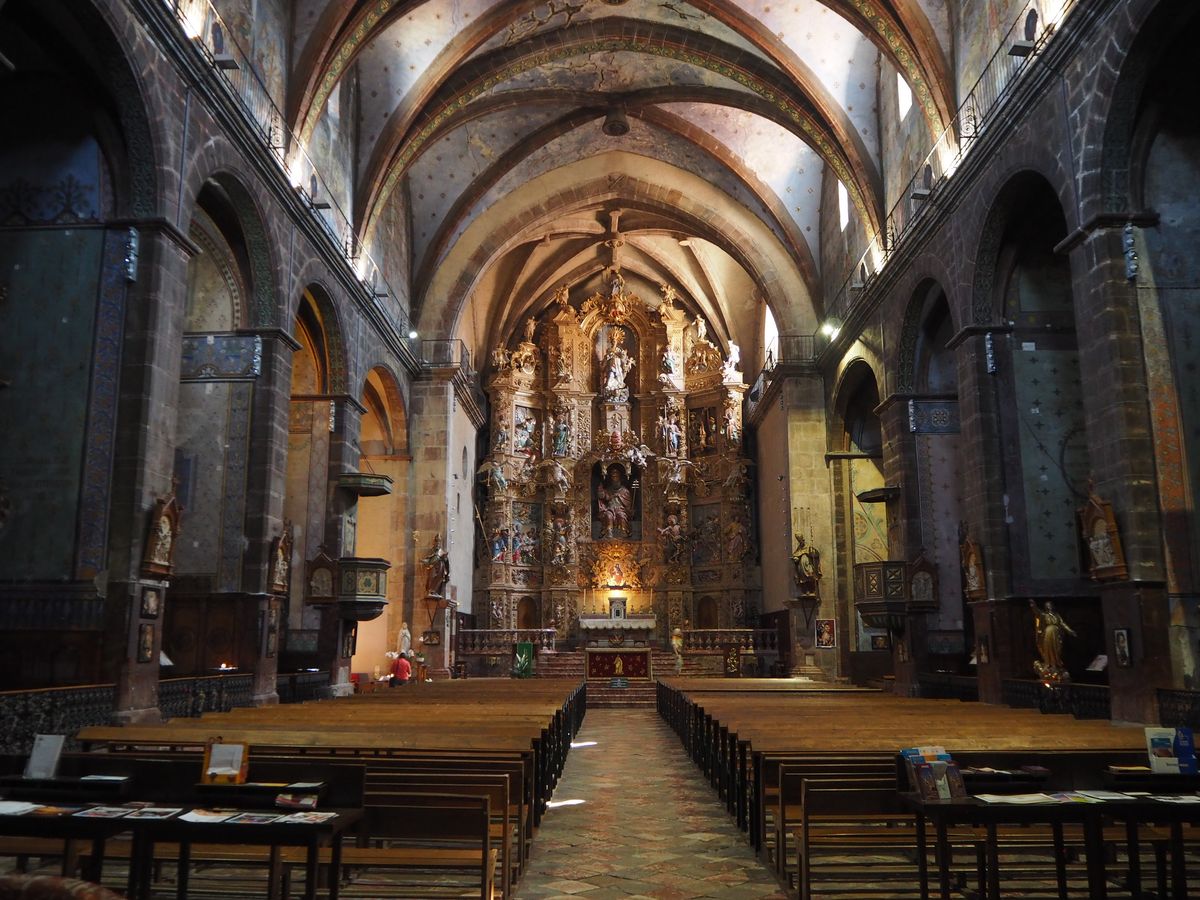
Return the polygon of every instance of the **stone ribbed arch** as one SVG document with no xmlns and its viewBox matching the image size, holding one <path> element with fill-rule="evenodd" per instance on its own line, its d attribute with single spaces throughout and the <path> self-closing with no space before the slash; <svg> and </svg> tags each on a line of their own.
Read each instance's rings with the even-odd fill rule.
<svg viewBox="0 0 1200 900">
<path fill-rule="evenodd" d="M 284 245 L 277 237 L 269 234 L 261 204 L 237 172 L 237 156 L 224 140 L 206 141 L 190 159 L 182 211 L 189 221 L 194 215 L 201 189 L 210 182 L 217 186 L 227 200 L 241 231 L 249 267 L 248 300 L 245 321 L 251 327 L 279 327 L 281 313 L 276 275 L 279 262 L 275 259 L 274 248 Z"/>
<path fill-rule="evenodd" d="M 384 424 L 390 437 L 392 453 L 407 453 L 409 446 L 409 420 L 406 400 L 401 387 L 401 383 L 392 366 L 387 363 L 376 362 L 367 366 L 367 374 L 362 380 L 362 392 L 366 391 L 369 385 L 369 375 L 375 374 L 383 388 L 382 402 L 387 420 Z"/>
<path fill-rule="evenodd" d="M 977 240 L 969 315 L 964 313 L 958 317 L 959 322 L 986 325 L 999 321 L 1003 314 L 998 288 L 996 283 L 1001 251 L 1005 233 L 1012 220 L 1019 215 L 1031 193 L 1040 190 L 1052 193 L 1057 199 L 1070 229 L 1072 225 L 1070 211 L 1073 207 L 1064 199 L 1070 196 L 1070 186 L 1060 181 L 1058 190 L 1046 175 L 1027 166 L 1021 166 L 1003 174 L 1000 188 L 995 193 Z"/>
<path fill-rule="evenodd" d="M 1096 70 L 1098 83 L 1092 95 L 1104 108 L 1088 118 L 1089 123 L 1102 123 L 1103 132 L 1100 140 L 1083 142 L 1084 199 L 1089 208 L 1082 218 L 1103 212 L 1118 213 L 1133 209 L 1135 200 L 1140 200 L 1140 186 L 1133 183 L 1135 174 L 1131 172 L 1134 137 L 1144 89 L 1171 37 L 1194 23 L 1200 15 L 1200 6 L 1190 0 L 1156 2 L 1130 2 L 1125 16 L 1116 24 L 1122 32 L 1128 31 L 1125 41 L 1115 39 L 1109 44 L 1107 57 Z M 1086 179 L 1098 177 L 1100 183 L 1090 186 Z"/>
<path fill-rule="evenodd" d="M 706 206 L 698 198 L 706 195 L 706 185 L 697 177 L 678 172 L 677 186 L 668 187 L 655 180 L 654 161 L 638 162 L 641 172 L 622 156 L 613 166 L 608 155 L 586 159 L 558 173 L 556 179 L 570 186 L 536 190 L 538 182 L 545 182 L 546 175 L 532 181 L 520 201 L 509 197 L 487 217 L 476 221 L 456 244 L 418 301 L 418 326 L 423 335 L 452 336 L 465 301 L 484 272 L 514 246 L 537 237 L 557 219 L 585 207 L 600 208 L 607 204 L 653 210 L 679 223 L 680 229 L 720 246 L 747 271 L 783 329 L 799 334 L 814 329 L 817 316 L 811 305 L 817 299 L 807 295 L 801 275 L 781 246 L 773 241 L 764 224 L 755 220 L 745 223 L 762 230 L 754 235 L 715 206 Z"/>
<path fill-rule="evenodd" d="M 345 337 L 337 306 L 326 286 L 321 281 L 308 281 L 299 295 L 289 324 L 293 327 L 299 311 L 299 304 L 305 302 L 306 296 L 312 303 L 317 312 L 322 329 L 328 361 L 328 393 L 336 395 L 344 395 L 349 393 L 350 378 L 348 370 Z"/>
<path fill-rule="evenodd" d="M 138 218 L 150 218 L 163 213 L 168 203 L 158 161 L 173 140 L 161 128 L 170 119 L 155 113 L 162 100 L 153 77 L 147 77 L 145 63 L 138 58 L 139 44 L 144 38 L 102 4 L 91 0 L 71 3 L 26 3 L 30 17 L 36 20 L 29 25 L 42 33 L 61 35 L 89 66 L 89 74 L 100 81 L 115 110 L 123 142 L 116 157 L 109 160 L 116 168 L 115 210 L 117 215 Z"/>
<path fill-rule="evenodd" d="M 894 364 L 896 374 L 895 391 L 902 394 L 916 392 L 918 363 L 917 354 L 921 330 L 932 308 L 930 301 L 936 291 L 947 298 L 950 316 L 954 320 L 956 311 L 950 301 L 944 286 L 946 282 L 943 275 L 924 274 L 914 279 L 915 285 L 906 307 Z"/>
<path fill-rule="evenodd" d="M 427 283 L 458 228 L 480 199 L 531 152 L 576 128 L 585 126 L 604 115 L 603 109 L 581 109 L 545 126 L 529 136 L 518 146 L 502 154 L 464 190 L 442 222 L 418 267 L 415 284 Z M 793 256 L 811 295 L 816 296 L 820 291 L 818 268 L 809 246 L 775 194 L 761 183 L 756 176 L 705 133 L 675 116 L 649 108 L 642 117 L 652 125 L 673 131 L 713 157 L 761 201 L 773 218 L 778 235 Z"/>
</svg>

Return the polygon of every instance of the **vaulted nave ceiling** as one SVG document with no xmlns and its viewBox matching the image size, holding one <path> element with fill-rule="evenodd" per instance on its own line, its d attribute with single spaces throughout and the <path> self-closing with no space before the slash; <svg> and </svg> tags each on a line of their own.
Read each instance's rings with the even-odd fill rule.
<svg viewBox="0 0 1200 900">
<path fill-rule="evenodd" d="M 754 323 L 739 307 L 766 300 L 783 331 L 812 331 L 819 314 L 823 184 L 842 182 L 863 234 L 874 235 L 884 218 L 878 96 L 881 73 L 897 72 L 907 83 L 930 136 L 945 129 L 953 104 L 948 54 L 949 24 L 943 0 L 549 0 L 432 0 L 428 2 L 300 0 L 295 7 L 295 46 L 289 115 L 302 140 L 309 140 L 325 116 L 344 115 L 338 93 L 350 80 L 356 85 L 358 143 L 353 174 L 354 218 L 369 247 L 377 241 L 390 204 L 402 203 L 410 231 L 411 306 L 423 333 L 462 336 L 475 346 L 487 335 L 508 335 L 528 312 L 542 309 L 559 283 L 585 286 L 614 261 L 647 288 L 669 282 L 727 338 Z M 627 133 L 610 137 L 601 127 L 614 110 L 627 117 Z"/>
</svg>

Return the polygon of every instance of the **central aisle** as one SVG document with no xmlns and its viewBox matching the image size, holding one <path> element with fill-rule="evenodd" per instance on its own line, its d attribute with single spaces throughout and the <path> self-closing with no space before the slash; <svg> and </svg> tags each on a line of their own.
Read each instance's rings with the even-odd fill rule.
<svg viewBox="0 0 1200 900">
<path fill-rule="evenodd" d="M 691 898 L 785 898 L 770 872 L 758 861 L 714 793 L 685 754 L 675 735 L 654 711 L 635 709 L 589 709 L 534 843 L 528 870 L 514 894 L 519 899 L 576 896 L 591 899 L 636 897 L 682 900 Z"/>
</svg>

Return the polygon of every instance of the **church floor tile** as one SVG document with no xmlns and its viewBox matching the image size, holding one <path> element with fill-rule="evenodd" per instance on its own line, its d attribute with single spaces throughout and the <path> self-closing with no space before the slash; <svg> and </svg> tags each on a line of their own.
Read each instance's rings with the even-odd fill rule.
<svg viewBox="0 0 1200 900">
<path fill-rule="evenodd" d="M 653 710 L 627 709 L 590 709 L 533 846 L 528 870 L 514 893 L 517 900 L 563 897 L 692 900 L 696 898 L 742 898 L 762 900 L 785 897 L 772 875 L 758 860 L 718 800 L 682 750 L 675 735 Z"/>
</svg>

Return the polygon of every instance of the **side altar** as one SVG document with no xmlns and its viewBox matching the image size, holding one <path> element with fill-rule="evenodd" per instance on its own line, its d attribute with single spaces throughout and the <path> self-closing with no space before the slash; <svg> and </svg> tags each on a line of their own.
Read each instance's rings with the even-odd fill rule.
<svg viewBox="0 0 1200 900">
<path fill-rule="evenodd" d="M 479 523 L 486 538 L 477 557 L 474 604 L 478 629 L 554 629 L 559 647 L 649 646 L 675 629 L 756 627 L 761 593 L 750 461 L 743 425 L 745 385 L 737 344 L 727 338 L 722 352 L 701 316 L 680 308 L 688 302 L 671 284 L 660 285 L 655 303 L 630 292 L 617 261 L 581 300 L 573 300 L 568 285 L 528 304 L 517 334 L 492 349 L 485 385 L 490 407 L 490 429 L 480 470 Z M 624 606 L 617 624 L 613 605 Z"/>
</svg>

